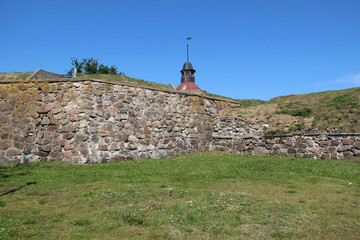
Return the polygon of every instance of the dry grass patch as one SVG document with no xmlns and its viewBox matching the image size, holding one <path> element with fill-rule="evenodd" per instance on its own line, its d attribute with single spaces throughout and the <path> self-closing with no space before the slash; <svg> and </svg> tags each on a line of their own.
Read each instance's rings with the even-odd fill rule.
<svg viewBox="0 0 360 240">
<path fill-rule="evenodd" d="M 278 134 L 299 131 L 306 131 L 314 129 L 323 130 L 328 128 L 333 129 L 337 129 L 342 132 L 360 132 L 360 88 L 349 89 L 298 95 L 293 95 L 277 97 L 267 102 L 256 105 L 244 105 L 235 109 L 226 109 L 220 113 L 222 116 L 233 117 L 258 125 L 267 124 L 267 134 L 273 133 Z"/>
<path fill-rule="evenodd" d="M 106 80 L 111 81 L 117 81 L 121 82 L 128 83 L 141 86 L 147 86 L 156 88 L 160 89 L 169 90 L 174 90 L 170 85 L 155 83 L 156 82 L 151 82 L 140 79 L 133 78 L 126 76 L 121 75 L 105 74 L 91 74 L 83 75 L 79 74 L 78 76 L 80 77 L 84 77 L 89 78 Z"/>
<path fill-rule="evenodd" d="M 0 73 L 0 80 L 26 80 L 34 73 L 32 72 L 12 72 L 8 73 Z"/>
</svg>

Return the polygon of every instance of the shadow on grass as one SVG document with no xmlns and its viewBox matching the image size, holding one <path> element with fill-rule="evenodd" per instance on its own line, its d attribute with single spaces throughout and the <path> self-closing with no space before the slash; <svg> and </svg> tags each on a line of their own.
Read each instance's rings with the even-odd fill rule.
<svg viewBox="0 0 360 240">
<path fill-rule="evenodd" d="M 29 173 L 27 172 L 19 172 L 17 171 L 19 171 L 23 170 L 24 165 L 18 164 L 14 166 L 8 167 L 10 166 L 5 166 L 5 164 L 0 164 L 0 179 L 4 179 L 9 178 L 13 176 L 21 176 L 26 175 Z M 17 172 L 17 173 L 14 172 Z"/>
<path fill-rule="evenodd" d="M 14 189 L 12 189 L 4 193 L 0 194 L 0 198 L 1 197 L 6 195 L 17 191 L 24 187 L 34 184 L 38 183 L 36 182 L 27 182 L 26 184 Z"/>
</svg>

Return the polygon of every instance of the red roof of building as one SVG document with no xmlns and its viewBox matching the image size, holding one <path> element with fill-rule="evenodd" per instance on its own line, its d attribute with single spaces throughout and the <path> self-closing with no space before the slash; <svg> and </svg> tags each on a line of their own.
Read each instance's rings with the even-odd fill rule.
<svg viewBox="0 0 360 240">
<path fill-rule="evenodd" d="M 201 90 L 194 82 L 184 82 L 180 84 L 176 89 L 176 90 L 180 91 L 185 90 L 183 91 L 190 90 L 198 90 L 202 91 Z"/>
</svg>

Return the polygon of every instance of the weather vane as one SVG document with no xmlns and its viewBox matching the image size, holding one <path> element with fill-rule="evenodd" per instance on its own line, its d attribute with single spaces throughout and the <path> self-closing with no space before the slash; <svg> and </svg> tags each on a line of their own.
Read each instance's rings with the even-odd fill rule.
<svg viewBox="0 0 360 240">
<path fill-rule="evenodd" d="M 189 49 L 188 40 L 191 40 L 191 37 L 187 37 L 187 62 L 189 62 Z"/>
</svg>

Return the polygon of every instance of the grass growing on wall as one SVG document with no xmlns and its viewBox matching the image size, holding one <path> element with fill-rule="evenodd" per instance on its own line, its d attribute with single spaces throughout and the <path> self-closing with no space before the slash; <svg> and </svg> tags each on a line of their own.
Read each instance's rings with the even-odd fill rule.
<svg viewBox="0 0 360 240">
<path fill-rule="evenodd" d="M 106 80 L 111 81 L 118 81 L 120 82 L 133 84 L 141 86 L 147 86 L 161 89 L 168 90 L 175 90 L 169 85 L 156 83 L 154 82 L 147 81 L 140 79 L 132 78 L 127 76 L 110 74 L 85 74 L 87 75 L 78 74 L 78 77 L 84 77 L 89 78 Z"/>
<path fill-rule="evenodd" d="M 34 163 L 27 165 L 0 165 L 0 239 L 167 239 L 300 239 L 356 239 L 360 234 L 360 164 L 355 161 L 326 161 L 269 156 L 264 157 L 224 154 L 226 153 L 203 153 L 166 159 L 135 161 L 80 166 L 61 162 Z"/>
<path fill-rule="evenodd" d="M 34 73 L 32 72 L 17 72 L 1 73 L 0 71 L 0 80 L 26 80 Z"/>
</svg>

